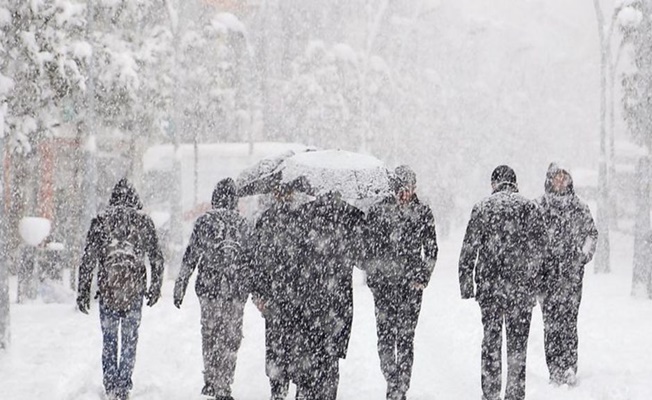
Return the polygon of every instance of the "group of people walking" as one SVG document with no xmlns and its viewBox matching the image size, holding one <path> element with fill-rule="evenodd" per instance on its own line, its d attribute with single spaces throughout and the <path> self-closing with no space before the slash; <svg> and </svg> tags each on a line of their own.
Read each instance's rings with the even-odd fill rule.
<svg viewBox="0 0 652 400">
<path fill-rule="evenodd" d="M 251 226 L 239 212 L 237 187 L 230 177 L 217 183 L 212 196 L 212 208 L 196 220 L 174 288 L 174 305 L 180 309 L 191 277 L 196 269 L 195 290 L 200 303 L 204 386 L 201 393 L 214 400 L 229 400 L 242 333 L 244 305 L 250 295 L 265 320 L 266 369 L 272 400 L 286 399 L 290 383 L 296 384 L 296 399 L 336 400 L 339 377 L 339 360 L 346 357 L 353 319 L 353 267 L 362 269 L 374 299 L 379 363 L 387 384 L 386 399 L 404 400 L 409 389 L 414 355 L 413 343 L 424 290 L 430 281 L 438 251 L 433 211 L 416 196 L 416 174 L 407 166 L 399 166 L 392 172 L 392 193 L 364 213 L 341 199 L 338 192 L 326 192 L 307 202 L 296 202 L 295 195 L 300 188 L 299 181 L 278 183 L 273 189 L 273 203 Z M 597 234 L 588 208 L 574 195 L 570 173 L 553 165 L 546 180 L 546 194 L 535 203 L 519 195 L 514 170 L 500 165 L 492 175 L 493 194 L 475 206 L 465 235 L 459 268 L 462 298 L 476 297 L 481 308 L 484 331 L 482 350 L 482 388 L 484 400 L 497 400 L 500 395 L 502 324 L 506 325 L 509 363 L 506 400 L 525 398 L 525 355 L 532 309 L 538 294 L 544 309 L 546 357 L 553 382 L 571 382 L 577 367 L 577 320 L 583 268 L 593 255 Z M 92 221 L 80 267 L 77 305 L 82 312 L 89 312 L 93 271 L 97 268 L 99 306 L 104 345 L 102 355 L 105 389 L 109 399 L 123 400 L 129 397 L 143 298 L 152 307 L 160 296 L 164 261 L 151 219 L 138 210 L 143 207 L 133 186 L 123 179 L 114 187 L 109 206 Z M 145 257 L 150 261 L 150 284 L 148 290 Z"/>
</svg>

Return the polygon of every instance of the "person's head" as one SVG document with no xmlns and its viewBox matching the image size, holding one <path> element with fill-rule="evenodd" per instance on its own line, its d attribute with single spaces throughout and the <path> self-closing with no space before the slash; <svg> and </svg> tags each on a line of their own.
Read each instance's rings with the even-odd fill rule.
<svg viewBox="0 0 652 400">
<path fill-rule="evenodd" d="M 112 191 L 109 203 L 110 206 L 123 206 L 133 208 L 140 210 L 143 206 L 141 201 L 135 189 L 131 183 L 126 178 L 122 178 L 117 182 Z"/>
<path fill-rule="evenodd" d="M 217 183 L 215 187 L 212 195 L 211 204 L 214 209 L 223 208 L 230 209 L 234 209 L 237 207 L 238 199 L 237 191 L 235 183 L 232 178 L 226 178 L 221 180 Z"/>
<path fill-rule="evenodd" d="M 508 187 L 514 190 L 518 190 L 517 178 L 515 173 L 513 169 L 506 165 L 500 165 L 494 169 L 491 175 L 491 185 L 494 192 L 502 190 Z"/>
<path fill-rule="evenodd" d="M 393 176 L 394 180 L 394 192 L 400 203 L 408 203 L 412 198 L 416 190 L 416 173 L 407 165 L 401 165 L 395 168 Z"/>
<path fill-rule="evenodd" d="M 566 170 L 561 168 L 553 162 L 549 167 L 547 174 L 546 173 L 545 191 L 552 194 L 563 195 L 573 192 L 573 184 L 571 174 Z"/>
</svg>

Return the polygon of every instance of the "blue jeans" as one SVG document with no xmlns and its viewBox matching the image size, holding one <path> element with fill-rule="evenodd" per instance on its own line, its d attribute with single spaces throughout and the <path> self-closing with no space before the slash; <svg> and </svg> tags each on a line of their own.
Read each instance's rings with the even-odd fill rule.
<svg viewBox="0 0 652 400">
<path fill-rule="evenodd" d="M 132 387 L 131 377 L 134 369 L 138 336 L 138 330 L 141 319 L 143 301 L 141 297 L 128 312 L 124 313 L 115 312 L 100 302 L 100 317 L 103 340 L 102 362 L 103 370 L 103 383 L 107 393 L 128 392 Z M 118 353 L 118 339 L 120 333 L 120 353 Z"/>
</svg>

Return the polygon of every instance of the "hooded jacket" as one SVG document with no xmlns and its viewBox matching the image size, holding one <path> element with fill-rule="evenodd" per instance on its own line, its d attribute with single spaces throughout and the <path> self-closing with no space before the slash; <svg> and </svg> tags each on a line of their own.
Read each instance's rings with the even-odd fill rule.
<svg viewBox="0 0 652 400">
<path fill-rule="evenodd" d="M 249 278 L 246 270 L 247 258 L 245 249 L 249 234 L 246 221 L 236 209 L 238 198 L 234 181 L 229 177 L 217 183 L 212 195 L 211 203 L 213 208 L 199 217 L 195 223 L 188 245 L 184 254 L 180 271 L 175 283 L 174 298 L 180 300 L 184 297 L 190 277 L 197 267 L 198 274 L 195 284 L 195 290 L 198 297 L 238 299 L 245 302 L 249 289 Z M 220 264 L 219 258 L 221 253 L 216 253 L 225 240 L 234 241 L 238 249 L 238 255 L 234 265 L 225 266 Z"/>
<path fill-rule="evenodd" d="M 154 296 L 159 297 L 162 282 L 164 263 L 163 256 L 158 241 L 154 224 L 150 217 L 141 212 L 142 204 L 136 191 L 127 179 L 122 179 L 113 187 L 108 208 L 93 219 L 87 235 L 86 244 L 79 270 L 78 287 L 79 295 L 84 298 L 90 298 L 91 283 L 93 272 L 96 266 L 98 267 L 98 284 L 100 301 L 106 286 L 106 276 L 105 261 L 110 231 L 118 229 L 133 229 L 136 233 L 135 253 L 144 261 L 133 283 L 138 286 L 141 295 L 145 295 L 147 288 L 147 273 L 144 260 L 146 256 L 149 260 L 151 271 L 150 293 Z"/>
<path fill-rule="evenodd" d="M 552 163 L 547 172 L 544 186 L 545 194 L 536 200 L 542 209 L 547 231 L 548 245 L 545 258 L 548 274 L 544 277 L 545 283 L 544 289 L 549 292 L 563 283 L 581 283 L 585 265 L 592 259 L 596 249 L 598 234 L 594 221 L 589 208 L 574 192 L 572 175 L 566 170 Z M 566 175 L 567 185 L 556 191 L 553 184 L 553 179 L 560 173 Z"/>
<path fill-rule="evenodd" d="M 399 283 L 405 285 L 415 283 L 427 286 L 429 282 L 438 253 L 438 249 L 435 222 L 430 207 L 420 202 L 415 193 L 407 204 L 401 205 L 394 196 L 388 197 L 370 209 L 367 215 L 365 236 L 366 242 L 366 257 L 371 261 L 366 265 L 367 274 L 367 283 L 372 289 L 387 283 Z"/>
<path fill-rule="evenodd" d="M 476 204 L 472 211 L 463 242 L 459 262 L 459 278 L 462 299 L 474 297 L 481 303 L 490 302 L 505 305 L 523 304 L 534 305 L 534 298 L 542 270 L 543 253 L 546 245 L 545 229 L 541 211 L 535 202 L 528 200 L 519 194 L 515 179 L 510 180 L 496 179 L 494 193 Z"/>
</svg>

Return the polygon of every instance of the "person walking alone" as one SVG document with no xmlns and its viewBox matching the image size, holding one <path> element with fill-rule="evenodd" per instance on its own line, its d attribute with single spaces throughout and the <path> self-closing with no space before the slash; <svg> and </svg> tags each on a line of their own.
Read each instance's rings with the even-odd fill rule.
<svg viewBox="0 0 652 400">
<path fill-rule="evenodd" d="M 109 400 L 127 400 L 133 385 L 131 379 L 135 364 L 138 335 L 142 312 L 143 298 L 147 298 L 147 305 L 152 307 L 160 298 L 164 264 L 163 258 L 152 219 L 141 211 L 142 204 L 136 191 L 126 179 L 122 179 L 115 186 L 112 192 L 108 208 L 92 220 L 86 239 L 86 244 L 79 269 L 77 305 L 80 311 L 87 314 L 90 307 L 90 296 L 93 271 L 97 268 L 99 308 L 103 341 L 102 362 L 104 387 Z M 149 258 L 150 270 L 150 284 L 147 290 L 147 274 L 145 258 Z M 120 338 L 120 350 L 118 345 Z"/>
</svg>

